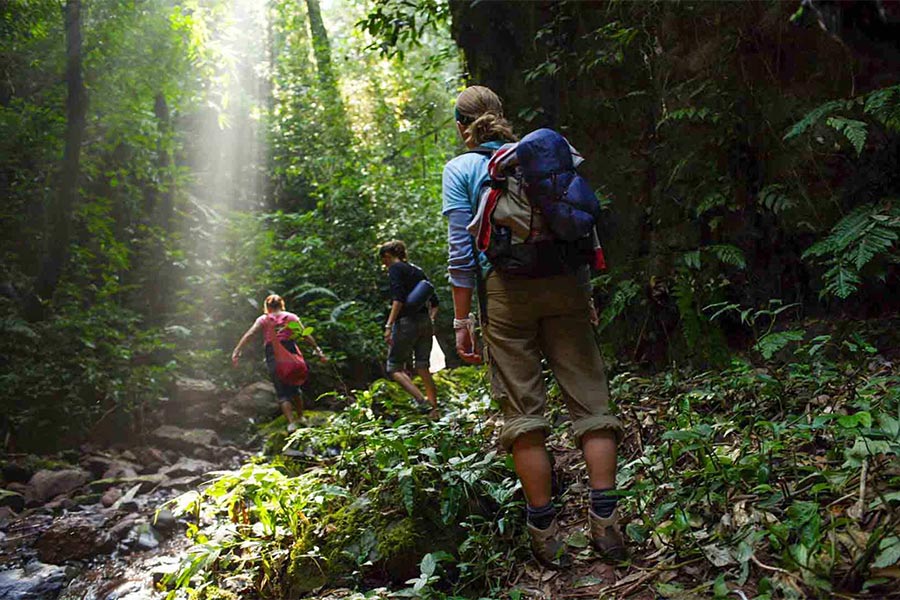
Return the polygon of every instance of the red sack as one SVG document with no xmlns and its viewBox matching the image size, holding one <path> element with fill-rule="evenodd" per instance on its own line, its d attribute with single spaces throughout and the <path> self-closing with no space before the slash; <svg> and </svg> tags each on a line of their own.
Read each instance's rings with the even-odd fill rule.
<svg viewBox="0 0 900 600">
<path fill-rule="evenodd" d="M 305 360 L 300 352 L 298 347 L 296 354 L 291 352 L 286 349 L 278 338 L 277 332 L 273 321 L 270 321 L 273 332 L 273 351 L 275 363 L 275 373 L 279 380 L 286 385 L 299 386 L 306 382 L 308 375 L 308 367 Z"/>
</svg>

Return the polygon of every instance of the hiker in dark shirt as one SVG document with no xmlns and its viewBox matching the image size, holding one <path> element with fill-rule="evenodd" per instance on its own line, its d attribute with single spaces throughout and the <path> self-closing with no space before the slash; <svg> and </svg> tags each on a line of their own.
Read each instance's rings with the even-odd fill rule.
<svg viewBox="0 0 900 600">
<path fill-rule="evenodd" d="M 397 239 L 381 244 L 378 255 L 388 271 L 392 303 L 390 314 L 385 325 L 384 339 L 389 346 L 386 372 L 419 402 L 428 401 L 434 417 L 437 412 L 436 388 L 430 370 L 430 355 L 432 348 L 433 324 L 438 308 L 438 298 L 432 293 L 427 301 L 416 306 L 409 303 L 410 294 L 420 281 L 428 280 L 422 269 L 408 262 L 405 244 Z M 414 368 L 421 377 L 425 388 L 425 395 L 421 392 L 403 368 L 410 360 L 414 354 Z"/>
</svg>

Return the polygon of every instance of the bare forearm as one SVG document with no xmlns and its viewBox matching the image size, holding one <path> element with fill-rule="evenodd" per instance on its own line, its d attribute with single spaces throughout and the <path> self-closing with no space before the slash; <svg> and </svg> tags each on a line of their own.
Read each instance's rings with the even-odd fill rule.
<svg viewBox="0 0 900 600">
<path fill-rule="evenodd" d="M 392 302 L 391 310 L 387 321 L 385 326 L 392 325 L 395 323 L 402 308 L 404 303 L 396 300 Z"/>
<path fill-rule="evenodd" d="M 472 303 L 473 288 L 452 286 L 452 293 L 454 309 L 454 316 L 458 319 L 464 319 L 471 313 Z"/>
</svg>

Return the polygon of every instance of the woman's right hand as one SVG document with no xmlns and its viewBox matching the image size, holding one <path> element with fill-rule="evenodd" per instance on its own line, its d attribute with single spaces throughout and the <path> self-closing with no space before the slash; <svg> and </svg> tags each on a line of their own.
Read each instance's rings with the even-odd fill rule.
<svg viewBox="0 0 900 600">
<path fill-rule="evenodd" d="M 235 350 L 232 354 L 231 359 L 233 367 L 237 368 L 239 360 L 240 356 L 240 352 Z"/>
<path fill-rule="evenodd" d="M 477 351 L 475 340 L 472 329 L 468 327 L 464 327 L 455 330 L 456 340 L 456 349 L 459 356 L 462 361 L 469 364 L 482 364 L 482 357 Z"/>
</svg>

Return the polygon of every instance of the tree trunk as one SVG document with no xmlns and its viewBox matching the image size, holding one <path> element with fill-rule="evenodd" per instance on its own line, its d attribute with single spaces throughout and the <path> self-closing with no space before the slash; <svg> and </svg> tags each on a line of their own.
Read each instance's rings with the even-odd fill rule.
<svg viewBox="0 0 900 600">
<path fill-rule="evenodd" d="M 64 153 L 55 203 L 50 208 L 46 254 L 35 287 L 35 297 L 26 308 L 26 313 L 34 320 L 43 319 L 45 303 L 50 300 L 56 289 L 67 259 L 71 233 L 72 208 L 79 196 L 80 150 L 86 124 L 87 96 L 82 76 L 82 57 L 81 0 L 67 0 L 64 11 L 67 51 L 66 79 L 67 85 L 67 120 Z"/>
<path fill-rule="evenodd" d="M 319 79 L 325 89 L 337 91 L 336 82 L 331 64 L 330 45 L 325 27 L 322 19 L 319 0 L 306 0 L 314 53 Z"/>
</svg>

